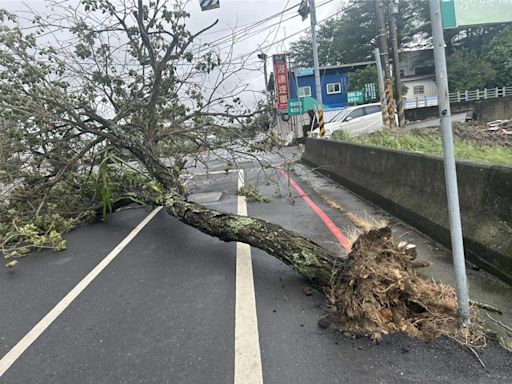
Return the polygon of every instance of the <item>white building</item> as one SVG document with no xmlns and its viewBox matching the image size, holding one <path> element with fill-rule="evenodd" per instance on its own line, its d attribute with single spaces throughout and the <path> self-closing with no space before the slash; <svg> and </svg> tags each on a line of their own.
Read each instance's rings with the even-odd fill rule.
<svg viewBox="0 0 512 384">
<path fill-rule="evenodd" d="M 435 72 L 433 48 L 427 48 L 425 49 L 418 49 L 400 52 L 400 73 L 403 85 L 407 88 L 407 93 L 403 95 L 410 101 L 418 98 L 420 99 L 437 98 L 437 87 L 435 81 Z"/>
</svg>

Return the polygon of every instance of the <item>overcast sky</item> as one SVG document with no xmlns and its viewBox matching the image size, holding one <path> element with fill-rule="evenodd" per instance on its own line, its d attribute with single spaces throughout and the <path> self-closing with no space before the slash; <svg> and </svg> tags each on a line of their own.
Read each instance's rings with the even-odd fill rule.
<svg viewBox="0 0 512 384">
<path fill-rule="evenodd" d="M 202 12 L 199 5 L 199 0 L 188 0 L 187 9 L 191 15 L 189 29 L 193 32 L 203 28 L 217 19 L 219 20 L 218 24 L 201 38 L 201 43 L 210 43 L 219 44 L 218 39 L 225 38 L 232 34 L 232 31 L 240 32 L 242 28 L 267 18 L 300 3 L 300 0 L 220 0 L 221 8 Z M 248 59 L 248 71 L 244 72 L 243 79 L 251 89 L 262 91 L 263 87 L 262 66 L 255 53 L 251 53 L 259 48 L 270 57 L 273 54 L 286 52 L 290 42 L 300 37 L 301 35 L 291 37 L 282 42 L 268 46 L 294 34 L 310 25 L 309 19 L 303 22 L 299 16 L 286 21 L 297 14 L 297 7 L 281 15 L 282 19 L 277 17 L 248 30 L 245 34 L 237 35 L 240 40 L 233 48 L 233 57 L 237 58 L 243 55 Z M 43 14 L 46 8 L 43 0 L 0 0 L 0 8 L 5 8 L 10 11 L 17 11 L 26 9 L 26 5 Z M 319 21 L 337 12 L 342 7 L 342 0 L 316 0 L 317 6 L 317 17 Z M 227 53 L 232 44 L 224 42 L 221 46 Z M 270 74 L 272 64 L 270 59 L 268 62 Z"/>
</svg>

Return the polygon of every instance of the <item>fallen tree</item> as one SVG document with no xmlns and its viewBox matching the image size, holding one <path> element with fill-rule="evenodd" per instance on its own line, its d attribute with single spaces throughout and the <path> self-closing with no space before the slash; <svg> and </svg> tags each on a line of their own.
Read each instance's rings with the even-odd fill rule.
<svg viewBox="0 0 512 384">
<path fill-rule="evenodd" d="M 12 125 L 10 141 L 18 140 L 21 131 L 23 145 L 19 149 L 29 153 L 18 165 L 30 168 L 30 174 L 18 175 L 17 200 L 28 204 L 38 194 L 52 195 L 65 178 L 104 165 L 104 151 L 115 150 L 115 160 L 124 165 L 134 160 L 144 167 L 143 177 L 155 181 L 168 212 L 184 222 L 225 241 L 242 241 L 258 247 L 279 258 L 322 286 L 327 284 L 337 259 L 318 244 L 276 225 L 259 220 L 214 211 L 187 201 L 187 192 L 181 178 L 188 160 L 200 161 L 203 151 L 217 149 L 206 137 L 219 129 L 235 131 L 234 122 L 246 129 L 248 119 L 259 114 L 244 107 L 236 94 L 240 92 L 238 85 L 221 95 L 218 90 L 244 68 L 243 64 L 234 64 L 228 59 L 222 63 L 221 53 L 211 50 L 195 56 L 193 43 L 199 35 L 214 26 L 216 22 L 194 34 L 187 31 L 185 22 L 189 16 L 180 1 L 169 7 L 164 1 L 159 1 L 122 6 L 110 1 L 82 0 L 80 9 L 49 1 L 50 5 L 59 11 L 49 16 L 35 15 L 33 22 L 37 32 L 24 34 L 14 15 L 2 12 L 0 65 L 6 69 L 2 74 L 0 99 L 3 117 Z M 109 206 L 113 188 L 106 186 L 108 177 L 104 171 L 101 177 L 106 182 L 95 193 L 104 206 Z M 70 38 L 63 41 L 51 41 L 52 45 L 43 44 L 39 38 L 57 30 L 66 31 Z M 34 211 L 26 211 L 37 216 L 48 211 L 48 201 L 42 199 Z M 212 91 L 205 95 L 200 86 L 209 82 Z M 236 163 L 237 151 L 229 150 L 228 156 Z M 152 195 L 142 196 L 133 197 L 147 201 Z M 90 164 L 79 169 L 85 158 Z M 115 46 L 105 42 L 113 40 L 117 42 Z M 250 144 L 255 151 L 263 149 Z"/>
<path fill-rule="evenodd" d="M 268 113 L 245 107 L 240 97 L 246 87 L 238 75 L 243 74 L 245 59 L 232 60 L 231 53 L 218 48 L 207 49 L 195 41 L 217 22 L 193 34 L 187 30 L 188 15 L 182 2 L 158 1 L 123 3 L 106 0 L 82 0 L 79 7 L 56 1 L 48 1 L 49 15 L 34 15 L 29 27 L 23 26 L 15 16 L 0 10 L 0 111 L 4 121 L 2 156 L 9 166 L 3 174 L 4 197 L 0 231 L 5 255 L 11 259 L 41 247 L 61 249 L 65 246 L 61 235 L 102 207 L 104 216 L 112 207 L 116 196 L 164 205 L 168 213 L 201 231 L 225 241 L 239 241 L 261 249 L 289 265 L 327 294 L 336 321 L 358 332 L 404 331 L 417 336 L 441 315 L 456 319 L 456 302 L 440 306 L 420 296 L 411 256 L 391 243 L 389 232 L 369 232 L 360 239 L 348 259 L 332 253 L 313 241 L 277 225 L 258 219 L 216 211 L 188 201 L 183 176 L 189 163 L 201 162 L 208 168 L 207 151 L 225 160 L 228 166 L 235 163 L 241 151 L 227 143 L 212 143 L 208 138 L 212 133 L 227 132 L 245 142 L 246 154 L 260 160 L 253 152 L 264 151 L 275 143 L 270 139 L 257 145 L 245 140 L 244 133 L 253 119 Z M 377 255 L 365 268 L 370 268 L 390 257 L 389 270 L 377 280 L 360 271 L 362 257 L 368 252 Z M 375 249 L 368 247 L 368 239 L 387 247 Z M 453 327 L 445 332 L 455 336 Z"/>
</svg>

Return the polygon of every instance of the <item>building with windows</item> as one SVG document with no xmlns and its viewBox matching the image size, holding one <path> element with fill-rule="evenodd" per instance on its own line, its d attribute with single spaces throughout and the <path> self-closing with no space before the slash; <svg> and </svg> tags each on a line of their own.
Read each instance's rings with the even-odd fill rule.
<svg viewBox="0 0 512 384">
<path fill-rule="evenodd" d="M 376 63 L 372 61 L 356 63 L 341 65 L 320 67 L 320 72 L 322 95 L 322 99 L 325 109 L 338 109 L 343 108 L 348 105 L 347 97 L 347 93 L 349 82 L 349 75 L 351 71 L 363 68 Z M 314 72 L 312 68 L 305 68 L 303 69 L 293 69 L 290 73 L 290 79 L 289 84 L 292 98 L 312 97 L 315 101 L 317 97 L 316 92 Z"/>
<path fill-rule="evenodd" d="M 403 85 L 407 87 L 407 91 L 404 95 L 407 99 L 412 100 L 419 98 L 426 98 L 437 97 L 437 87 L 435 81 L 435 70 L 433 48 L 427 48 L 425 49 L 419 49 L 400 52 L 400 73 Z"/>
<path fill-rule="evenodd" d="M 400 72 L 402 79 L 402 84 L 408 89 L 404 96 L 407 100 L 407 105 L 412 108 L 417 104 L 417 100 L 426 105 L 430 99 L 437 101 L 437 87 L 435 81 L 435 72 L 433 52 L 433 48 L 400 51 Z M 320 73 L 323 105 L 326 110 L 343 108 L 348 105 L 347 94 L 349 83 L 350 73 L 356 70 L 361 69 L 369 65 L 375 65 L 375 61 L 366 61 L 366 62 L 320 67 Z M 289 86 L 292 99 L 310 97 L 316 100 L 316 93 L 314 73 L 313 68 L 294 68 L 289 73 Z"/>
</svg>

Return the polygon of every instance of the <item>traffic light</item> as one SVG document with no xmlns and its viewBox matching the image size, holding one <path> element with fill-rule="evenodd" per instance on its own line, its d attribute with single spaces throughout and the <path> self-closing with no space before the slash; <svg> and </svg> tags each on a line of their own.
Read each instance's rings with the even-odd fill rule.
<svg viewBox="0 0 512 384">
<path fill-rule="evenodd" d="M 306 20 L 309 14 L 310 9 L 309 8 L 309 1 L 307 0 L 302 0 L 298 10 L 298 12 L 302 17 L 302 21 Z"/>
<path fill-rule="evenodd" d="M 199 3 L 200 1 L 201 10 L 204 11 L 212 9 L 219 8 L 220 6 L 220 0 L 200 0 Z"/>
</svg>

